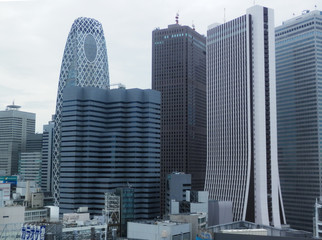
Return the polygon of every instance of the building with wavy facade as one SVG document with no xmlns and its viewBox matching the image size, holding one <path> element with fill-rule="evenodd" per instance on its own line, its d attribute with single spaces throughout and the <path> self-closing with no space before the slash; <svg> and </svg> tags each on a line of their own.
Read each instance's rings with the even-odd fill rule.
<svg viewBox="0 0 322 240">
<path fill-rule="evenodd" d="M 208 151 L 205 190 L 209 192 L 209 198 L 224 201 L 232 201 L 234 221 L 247 220 L 255 223 L 280 227 L 285 221 L 280 187 L 277 156 L 276 102 L 275 77 L 275 50 L 274 27 L 274 11 L 265 7 L 255 6 L 248 9 L 245 15 L 220 25 L 211 26 L 207 34 L 207 125 L 208 129 L 207 144 Z"/>
<path fill-rule="evenodd" d="M 73 212 L 83 206 L 88 206 L 90 214 L 100 215 L 104 206 L 104 193 L 117 188 L 132 188 L 134 192 L 134 219 L 149 219 L 159 216 L 160 192 L 160 93 L 154 90 L 122 89 L 105 90 L 91 87 L 66 87 L 63 94 L 63 100 L 61 124 L 60 169 L 60 213 L 67 213 Z"/>
<path fill-rule="evenodd" d="M 59 80 L 56 107 L 53 151 L 53 189 L 55 205 L 59 205 L 59 190 L 60 168 L 60 160 L 61 116 L 63 92 L 66 86 L 77 86 L 84 87 L 89 86 L 104 89 L 109 89 L 109 76 L 106 44 L 102 25 L 97 20 L 89 18 L 81 17 L 74 21 L 67 40 L 63 56 Z"/>
</svg>

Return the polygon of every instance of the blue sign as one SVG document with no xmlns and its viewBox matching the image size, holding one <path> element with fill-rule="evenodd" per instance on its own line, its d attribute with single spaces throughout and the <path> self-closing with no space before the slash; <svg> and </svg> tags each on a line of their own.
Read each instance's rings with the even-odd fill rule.
<svg viewBox="0 0 322 240">
<path fill-rule="evenodd" d="M 23 225 L 21 229 L 21 240 L 45 240 L 45 232 L 46 226 L 44 225 L 40 226 L 32 225 Z"/>
<path fill-rule="evenodd" d="M 18 178 L 17 176 L 0 176 L 0 182 L 5 183 L 9 183 L 14 186 L 17 186 L 17 182 Z"/>
</svg>

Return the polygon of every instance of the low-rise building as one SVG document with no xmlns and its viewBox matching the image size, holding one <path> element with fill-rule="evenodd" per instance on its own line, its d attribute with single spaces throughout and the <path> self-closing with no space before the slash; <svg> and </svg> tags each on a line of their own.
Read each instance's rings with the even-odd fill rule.
<svg viewBox="0 0 322 240">
<path fill-rule="evenodd" d="M 24 221 L 25 211 L 25 207 L 23 206 L 8 206 L 4 207 L 0 207 L 0 225 L 3 224 L 19 223 L 23 223 Z"/>
<path fill-rule="evenodd" d="M 196 239 L 197 234 L 205 230 L 207 226 L 207 222 L 206 217 L 207 219 L 207 214 L 205 213 L 186 213 L 184 214 L 170 214 L 170 221 L 181 223 L 190 223 L 190 230 L 192 238 L 192 239 Z"/>
<path fill-rule="evenodd" d="M 152 240 L 191 240 L 191 233 L 190 231 L 191 227 L 191 223 L 180 223 L 168 221 L 145 221 L 143 222 L 128 222 L 127 233 L 127 238 L 131 239 Z"/>
</svg>

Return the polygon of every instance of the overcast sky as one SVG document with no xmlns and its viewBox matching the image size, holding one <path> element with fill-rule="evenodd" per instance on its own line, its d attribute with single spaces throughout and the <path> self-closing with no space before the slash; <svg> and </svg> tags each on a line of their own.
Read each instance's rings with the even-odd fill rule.
<svg viewBox="0 0 322 240">
<path fill-rule="evenodd" d="M 42 126 L 48 122 L 54 113 L 59 75 L 61 62 L 66 40 L 73 21 L 80 16 L 95 18 L 102 23 L 107 44 L 110 78 L 111 83 L 123 83 L 128 88 L 151 88 L 151 41 L 152 31 L 157 27 L 166 28 L 168 24 L 175 24 L 175 14 L 179 12 L 179 23 L 183 25 L 194 25 L 199 33 L 206 35 L 207 26 L 215 22 L 220 23 L 224 22 L 224 15 L 227 22 L 246 13 L 246 9 L 256 4 L 275 9 L 275 26 L 281 25 L 282 21 L 292 18 L 293 14 L 300 15 L 304 9 L 314 10 L 316 4 L 318 9 L 322 10 L 322 0 L 190 0 L 22 0 L 18 1 L 10 0 L 0 0 L 0 110 L 4 110 L 13 101 L 18 105 L 22 106 L 21 110 L 36 113 L 36 132 L 42 132 Z"/>
</svg>

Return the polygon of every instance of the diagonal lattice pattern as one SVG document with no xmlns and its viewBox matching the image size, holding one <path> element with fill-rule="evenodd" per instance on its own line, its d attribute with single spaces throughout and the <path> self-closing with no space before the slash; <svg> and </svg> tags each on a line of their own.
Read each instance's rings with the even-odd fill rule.
<svg viewBox="0 0 322 240">
<path fill-rule="evenodd" d="M 71 85 L 85 87 L 87 86 L 105 89 L 109 88 L 109 77 L 106 44 L 102 25 L 95 19 L 80 17 L 74 21 L 67 40 L 62 61 L 61 70 L 59 80 L 56 107 L 54 138 L 53 165 L 53 189 L 55 205 L 59 206 L 59 188 L 60 166 L 61 113 L 63 100 L 63 90 L 67 85 Z"/>
</svg>

